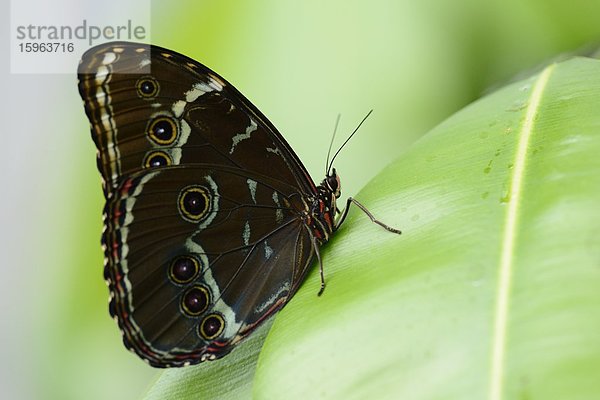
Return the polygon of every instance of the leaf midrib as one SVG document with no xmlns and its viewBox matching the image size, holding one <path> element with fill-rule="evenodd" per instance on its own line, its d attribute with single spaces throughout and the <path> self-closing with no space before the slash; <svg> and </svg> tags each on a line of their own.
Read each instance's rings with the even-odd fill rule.
<svg viewBox="0 0 600 400">
<path fill-rule="evenodd" d="M 516 242 L 519 211 L 523 187 L 524 176 L 527 160 L 529 144 L 535 125 L 535 118 L 539 109 L 544 92 L 556 64 L 552 64 L 543 70 L 535 82 L 528 104 L 524 120 L 519 131 L 519 138 L 513 171 L 510 180 L 510 186 L 508 206 L 505 218 L 504 229 L 501 246 L 501 256 L 499 261 L 498 280 L 496 291 L 496 301 L 494 310 L 493 333 L 491 348 L 491 359 L 490 382 L 488 400 L 501 400 L 502 396 L 505 364 L 505 353 L 511 282 L 514 260 L 514 246 Z"/>
</svg>

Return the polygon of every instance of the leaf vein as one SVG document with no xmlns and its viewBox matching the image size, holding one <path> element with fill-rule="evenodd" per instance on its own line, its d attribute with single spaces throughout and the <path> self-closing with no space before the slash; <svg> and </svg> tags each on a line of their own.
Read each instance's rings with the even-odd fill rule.
<svg viewBox="0 0 600 400">
<path fill-rule="evenodd" d="M 529 144 L 534 128 L 536 118 L 544 92 L 554 68 L 554 64 L 547 67 L 540 75 L 535 82 L 523 122 L 519 134 L 518 144 L 510 186 L 508 208 L 505 217 L 505 221 L 501 247 L 501 256 L 499 265 L 496 302 L 494 312 L 493 333 L 491 353 L 491 374 L 488 400 L 502 400 L 502 393 L 504 377 L 507 334 L 507 326 L 509 310 L 509 300 L 514 262 L 514 249 L 517 238 L 518 219 Z"/>
</svg>

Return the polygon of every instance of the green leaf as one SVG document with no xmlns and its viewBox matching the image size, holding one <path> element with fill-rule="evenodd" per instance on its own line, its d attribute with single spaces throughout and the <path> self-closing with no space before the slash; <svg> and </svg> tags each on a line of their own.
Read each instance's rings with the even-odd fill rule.
<svg viewBox="0 0 600 400">
<path fill-rule="evenodd" d="M 148 400 L 201 399 L 232 399 L 239 400 L 251 398 L 252 384 L 259 352 L 272 323 L 272 319 L 259 328 L 247 339 L 225 357 L 218 360 L 184 368 L 166 370 L 152 387 L 144 399 Z"/>
<path fill-rule="evenodd" d="M 502 399 L 591 399 L 600 393 L 600 117 L 600 62 L 581 58 L 547 67 L 540 75 L 512 85 L 473 104 L 440 125 L 374 179 L 358 197 L 379 219 L 404 230 L 400 238 L 379 228 L 356 210 L 323 254 L 328 285 L 322 298 L 317 298 L 318 279 L 315 271 L 291 303 L 278 315 L 260 356 L 253 391 L 259 399 Z"/>
<path fill-rule="evenodd" d="M 315 267 L 298 293 L 276 318 L 257 362 L 236 366 L 235 352 L 219 362 L 222 367 L 201 366 L 196 369 L 170 371 L 162 376 L 163 398 L 242 398 L 251 396 L 258 399 L 538 399 L 590 399 L 600 393 L 600 107 L 600 61 L 578 58 L 547 67 L 541 74 L 509 86 L 473 104 L 441 124 L 370 182 L 357 198 L 380 219 L 403 230 L 401 237 L 382 230 L 356 208 L 323 252 L 327 287 L 322 297 L 316 297 L 319 285 L 318 271 Z M 207 382 L 203 396 L 191 389 Z M 227 396 L 230 387 L 244 388 Z"/>
</svg>

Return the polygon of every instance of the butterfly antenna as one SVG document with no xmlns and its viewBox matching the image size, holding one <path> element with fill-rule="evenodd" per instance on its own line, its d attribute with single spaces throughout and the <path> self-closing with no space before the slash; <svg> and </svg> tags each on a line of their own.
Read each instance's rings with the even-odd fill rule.
<svg viewBox="0 0 600 400">
<path fill-rule="evenodd" d="M 359 129 L 365 121 L 371 114 L 374 110 L 370 110 L 350 135 L 344 142 L 336 152 L 327 167 L 327 174 L 328 176 L 332 166 L 335 159 L 342 149 L 349 141 Z"/>
<path fill-rule="evenodd" d="M 327 155 L 326 164 L 326 174 L 328 173 L 329 161 L 330 156 L 332 147 L 336 134 L 337 130 L 341 117 L 341 113 L 340 112 L 337 116 L 336 120 L 332 137 L 330 143 Z"/>
</svg>

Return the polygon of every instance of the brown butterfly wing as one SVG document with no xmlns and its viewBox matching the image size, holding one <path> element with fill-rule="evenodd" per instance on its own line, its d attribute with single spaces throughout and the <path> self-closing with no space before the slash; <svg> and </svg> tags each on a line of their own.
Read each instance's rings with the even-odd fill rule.
<svg viewBox="0 0 600 400">
<path fill-rule="evenodd" d="M 83 57 L 79 69 L 79 88 L 92 129 L 92 136 L 98 148 L 98 166 L 104 180 L 106 201 L 103 241 L 106 259 L 105 274 L 111 293 L 110 311 L 122 328 L 125 344 L 151 364 L 158 367 L 179 366 L 223 356 L 262 322 L 285 304 L 298 287 L 314 256 L 313 236 L 304 219 L 309 200 L 316 194 L 315 185 L 290 147 L 265 117 L 232 86 L 212 71 L 187 57 L 159 47 L 119 42 L 92 47 Z"/>
<path fill-rule="evenodd" d="M 116 188 L 123 177 L 145 168 L 154 156 L 163 156 L 167 165 L 183 165 L 193 163 L 203 163 L 237 167 L 293 184 L 304 193 L 315 193 L 315 185 L 296 155 L 271 123 L 238 91 L 220 76 L 201 64 L 178 53 L 158 47 L 125 42 L 114 42 L 92 48 L 83 55 L 79 69 L 79 88 L 92 129 L 92 136 L 97 146 L 99 169 L 105 181 L 107 195 Z M 158 133 L 161 128 L 172 129 L 173 134 Z"/>
<path fill-rule="evenodd" d="M 107 251 L 107 277 L 111 290 L 111 312 L 116 317 L 123 332 L 126 345 L 155 366 L 179 366 L 225 355 L 237 343 L 269 316 L 284 305 L 297 288 L 313 256 L 313 249 L 306 228 L 298 217 L 300 203 L 293 187 L 283 185 L 264 176 L 250 176 L 239 169 L 217 166 L 177 166 L 160 168 L 135 174 L 125 179 L 106 206 L 106 230 L 103 238 Z M 194 219 L 187 216 L 184 199 L 186 193 L 200 193 L 206 200 Z M 183 261 L 195 266 L 193 273 L 182 273 L 177 269 Z"/>
</svg>

